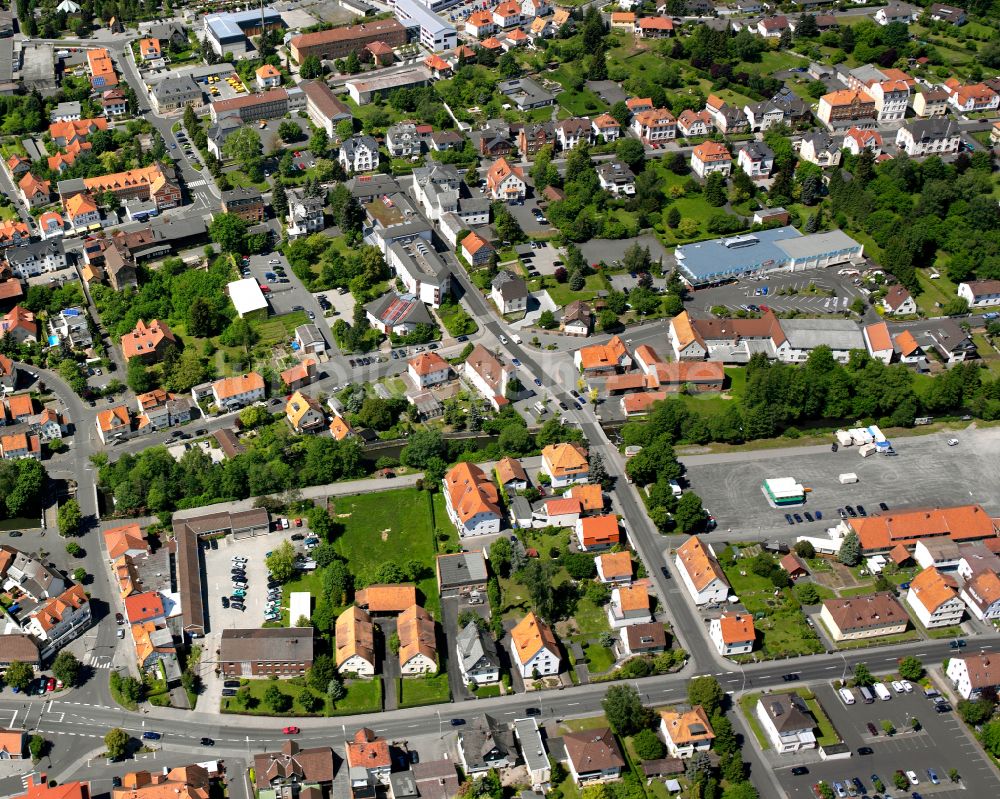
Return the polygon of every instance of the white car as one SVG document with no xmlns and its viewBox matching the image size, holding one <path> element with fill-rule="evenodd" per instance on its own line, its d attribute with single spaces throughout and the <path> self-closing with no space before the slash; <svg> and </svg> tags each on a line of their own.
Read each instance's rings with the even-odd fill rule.
<svg viewBox="0 0 1000 799">
<path fill-rule="evenodd" d="M 905 692 L 905 689 L 903 685 L 900 681 L 892 681 L 891 684 L 895 692 L 901 694 Z"/>
<path fill-rule="evenodd" d="M 905 773 L 911 784 L 915 786 L 919 784 L 919 780 L 915 772 L 911 770 L 905 771 Z"/>
<path fill-rule="evenodd" d="M 900 683 L 906 693 L 912 693 L 914 691 L 912 684 L 908 681 L 905 680 Z"/>
<path fill-rule="evenodd" d="M 957 446 L 959 443 L 958 439 L 954 438 L 952 438 L 947 441 L 948 446 Z"/>
<path fill-rule="evenodd" d="M 508 340 L 507 339 L 504 335 L 500 335 L 499 338 L 500 340 L 503 345 L 507 345 L 508 344 Z"/>
</svg>

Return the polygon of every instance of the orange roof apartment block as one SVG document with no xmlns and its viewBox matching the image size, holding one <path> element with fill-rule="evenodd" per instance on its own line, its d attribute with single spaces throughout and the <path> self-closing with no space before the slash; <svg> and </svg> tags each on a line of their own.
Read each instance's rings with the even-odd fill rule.
<svg viewBox="0 0 1000 799">
<path fill-rule="evenodd" d="M 692 709 L 682 712 L 671 710 L 661 712 L 661 732 L 666 742 L 670 755 L 674 757 L 687 757 L 695 752 L 709 750 L 715 735 L 704 708 L 697 704 Z"/>
<path fill-rule="evenodd" d="M 727 614 L 723 613 L 720 617 L 711 621 L 709 636 L 722 656 L 728 657 L 732 655 L 749 653 L 753 649 L 756 638 L 756 632 L 751 615 L 745 613 L 741 614 Z"/>
<path fill-rule="evenodd" d="M 109 51 L 105 48 L 96 48 L 88 51 L 87 55 L 91 86 L 95 89 L 101 90 L 113 87 L 118 85 L 118 80 Z"/>
<path fill-rule="evenodd" d="M 580 518 L 577 522 L 575 531 L 580 548 L 585 551 L 607 548 L 621 542 L 621 537 L 617 514 L 607 514 L 600 516 L 587 516 Z"/>
<path fill-rule="evenodd" d="M 147 167 L 90 178 L 83 178 L 83 188 L 93 196 L 97 196 L 107 192 L 112 192 L 122 200 L 134 198 L 154 201 L 158 210 L 173 207 L 180 204 L 181 196 L 179 188 L 167 174 L 164 167 L 157 162 Z M 61 198 L 64 204 L 71 195 L 63 195 Z"/>
<path fill-rule="evenodd" d="M 373 676 L 376 670 L 376 661 L 374 651 L 374 628 L 369 614 L 357 606 L 346 609 L 337 619 L 335 626 L 335 654 L 337 670 L 341 673 L 348 673 L 366 677 Z"/>
<path fill-rule="evenodd" d="M 515 663 L 524 678 L 532 677 L 536 672 L 542 676 L 557 674 L 559 669 L 560 657 L 558 644 L 554 634 L 549 626 L 533 612 L 529 612 L 511 631 L 511 648 Z"/>
<path fill-rule="evenodd" d="M 109 558 L 114 560 L 122 556 L 136 557 L 149 554 L 151 550 L 148 542 L 140 526 L 136 523 L 125 525 L 104 531 L 104 539 Z"/>
<path fill-rule="evenodd" d="M 605 505 L 603 490 L 599 484 L 576 484 L 565 495 L 579 501 L 583 512 L 598 512 L 603 510 Z"/>
<path fill-rule="evenodd" d="M 959 624 L 964 616 L 965 605 L 958 595 L 957 583 L 954 578 L 941 572 L 935 567 L 931 566 L 918 573 L 911 581 L 910 587 L 905 596 L 905 600 L 917 616 L 922 625 L 927 629 Z"/>
<path fill-rule="evenodd" d="M 416 586 L 412 583 L 404 583 L 402 584 L 376 584 L 357 591 L 355 595 L 355 600 L 358 606 L 365 608 L 372 614 L 393 614 L 400 613 L 416 603 Z"/>
<path fill-rule="evenodd" d="M 499 494 L 496 487 L 483 470 L 474 464 L 460 463 L 447 472 L 444 479 L 446 505 L 449 516 L 463 537 L 489 534 L 499 532 L 502 519 L 502 514 L 499 504 Z"/>
<path fill-rule="evenodd" d="M 379 738 L 370 728 L 363 728 L 355 734 L 353 741 L 348 742 L 346 746 L 347 761 L 349 769 L 360 768 L 366 769 L 370 774 L 384 771 L 387 776 L 391 768 L 392 762 L 388 743 L 385 739 Z"/>
</svg>

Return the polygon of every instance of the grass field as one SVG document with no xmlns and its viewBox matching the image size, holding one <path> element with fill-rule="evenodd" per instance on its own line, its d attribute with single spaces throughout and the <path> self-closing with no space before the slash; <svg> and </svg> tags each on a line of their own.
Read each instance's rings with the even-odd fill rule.
<svg viewBox="0 0 1000 799">
<path fill-rule="evenodd" d="M 739 703 L 745 720 L 756 738 L 761 749 L 765 750 L 770 748 L 770 743 L 761 726 L 755 710 L 758 701 L 762 695 L 761 693 L 752 693 L 744 695 L 740 698 Z"/>
<path fill-rule="evenodd" d="M 391 562 L 405 568 L 412 562 L 420 564 L 421 574 L 417 584 L 425 608 L 436 618 L 440 618 L 440 606 L 435 577 L 435 536 L 438 531 L 446 533 L 451 526 L 442 508 L 436 515 L 437 531 L 431 509 L 431 494 L 410 488 L 393 491 L 351 496 L 336 499 L 334 514 L 346 529 L 334 542 L 335 549 L 348 561 L 357 579 L 373 572 L 381 564 Z"/>
<path fill-rule="evenodd" d="M 399 707 L 404 708 L 448 702 L 450 698 L 450 691 L 447 672 L 431 676 L 400 678 Z"/>
<path fill-rule="evenodd" d="M 569 281 L 562 283 L 557 283 L 550 277 L 546 279 L 546 289 L 555 304 L 562 307 L 576 300 L 591 300 L 596 296 L 598 291 L 604 290 L 605 286 L 599 275 L 593 274 L 586 276 L 585 287 L 579 291 L 573 291 L 570 287 Z M 541 278 L 534 278 L 529 283 L 529 291 L 537 291 L 540 285 Z"/>
<path fill-rule="evenodd" d="M 380 678 L 371 681 L 359 680 L 344 682 L 348 692 L 345 697 L 335 703 L 324 693 L 319 693 L 299 684 L 284 680 L 276 682 L 269 680 L 241 680 L 242 685 L 248 689 L 251 707 L 247 707 L 241 696 L 221 699 L 222 713 L 235 713 L 264 716 L 289 715 L 303 716 L 308 715 L 320 716 L 347 715 L 380 711 L 382 707 L 382 683 Z M 276 685 L 286 694 L 292 697 L 293 703 L 291 710 L 283 713 L 276 713 L 263 702 L 264 695 L 270 685 Z M 315 712 L 307 713 L 300 704 L 299 698 L 308 691 L 323 700 L 323 706 Z"/>
<path fill-rule="evenodd" d="M 256 326 L 261 338 L 260 345 L 272 346 L 282 342 L 289 341 L 292 337 L 296 328 L 309 322 L 308 317 L 304 311 L 294 311 L 289 313 L 269 318 Z"/>
<path fill-rule="evenodd" d="M 820 734 L 817 738 L 817 743 L 821 746 L 826 746 L 840 743 L 841 739 L 823 709 L 818 700 L 814 697 L 804 697 L 807 706 L 812 714 L 817 723 Z"/>
</svg>

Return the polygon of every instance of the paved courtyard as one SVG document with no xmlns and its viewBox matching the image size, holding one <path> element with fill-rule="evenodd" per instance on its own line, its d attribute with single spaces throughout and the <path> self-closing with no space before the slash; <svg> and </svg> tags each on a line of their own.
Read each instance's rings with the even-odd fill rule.
<svg viewBox="0 0 1000 799">
<path fill-rule="evenodd" d="M 875 455 L 861 459 L 857 447 L 842 448 L 834 454 L 828 445 L 691 458 L 686 476 L 692 488 L 716 517 L 719 529 L 818 535 L 836 519 L 838 507 L 861 503 L 869 513 L 878 512 L 879 502 L 886 502 L 891 508 L 947 506 L 974 501 L 996 516 L 1000 511 L 1000 429 L 968 430 L 955 434 L 961 444 L 950 448 L 946 441 L 954 434 L 943 433 L 892 440 L 898 457 Z M 805 505 L 789 512 L 822 511 L 824 521 L 787 526 L 783 510 L 771 507 L 760 489 L 764 478 L 792 477 L 810 490 Z M 860 482 L 841 486 L 838 480 L 839 473 L 855 472 Z"/>
</svg>

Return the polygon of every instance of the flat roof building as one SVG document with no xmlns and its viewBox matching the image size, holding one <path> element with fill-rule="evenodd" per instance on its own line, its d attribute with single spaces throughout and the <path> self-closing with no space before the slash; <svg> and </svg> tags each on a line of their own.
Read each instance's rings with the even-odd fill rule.
<svg viewBox="0 0 1000 799">
<path fill-rule="evenodd" d="M 428 6 L 416 0 L 389 0 L 389 4 L 399 22 L 407 28 L 418 30 L 418 37 L 421 44 L 433 52 L 438 52 L 454 49 L 457 45 L 457 32 L 455 28 L 431 10 Z"/>
<path fill-rule="evenodd" d="M 253 48 L 249 41 L 249 37 L 258 36 L 265 31 L 281 29 L 284 25 L 280 13 L 269 7 L 244 10 L 240 12 L 211 14 L 204 17 L 203 27 L 208 41 L 219 57 L 231 52 L 236 59 L 246 57 Z"/>
<path fill-rule="evenodd" d="M 389 75 L 385 75 L 369 79 L 348 81 L 345 85 L 352 99 L 359 105 L 369 104 L 376 96 L 384 96 L 395 89 L 425 86 L 431 82 L 431 73 L 424 67 L 415 67 Z"/>
<path fill-rule="evenodd" d="M 243 318 L 250 315 L 266 315 L 268 304 L 255 278 L 247 278 L 229 283 L 227 287 L 231 299 L 239 317 Z"/>
<path fill-rule="evenodd" d="M 791 227 L 782 227 L 746 234 L 677 246 L 675 255 L 682 278 L 692 287 L 734 279 L 746 275 L 776 271 L 795 271 L 844 263 L 863 256 L 863 246 L 840 230 L 804 235 Z"/>
</svg>

